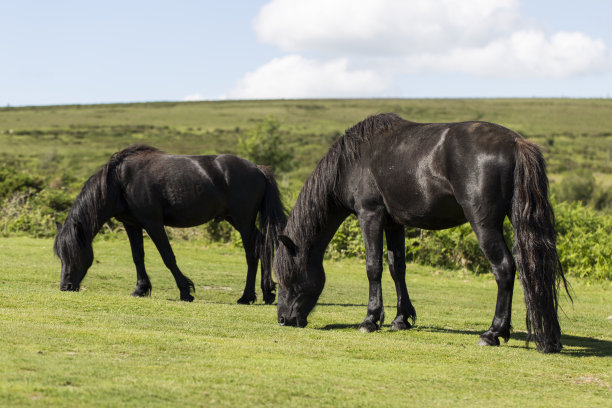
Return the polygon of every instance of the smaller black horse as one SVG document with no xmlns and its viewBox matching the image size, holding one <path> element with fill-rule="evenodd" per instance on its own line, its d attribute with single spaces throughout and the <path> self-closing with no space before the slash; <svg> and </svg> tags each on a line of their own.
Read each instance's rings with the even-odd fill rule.
<svg viewBox="0 0 612 408">
<path fill-rule="evenodd" d="M 271 277 L 271 258 L 278 241 L 278 235 L 286 223 L 286 216 L 277 185 L 270 170 L 233 155 L 184 156 L 166 154 L 155 148 L 143 145 L 134 145 L 114 154 L 103 168 L 88 179 L 76 199 L 63 226 L 60 225 L 53 249 L 62 262 L 60 290 L 78 291 L 82 280 L 93 261 L 92 240 L 104 224 L 113 217 L 123 223 L 128 236 L 137 273 L 137 284 L 132 296 L 148 296 L 152 287 L 144 266 L 143 229 L 147 232 L 157 248 L 166 266 L 172 273 L 180 292 L 180 300 L 193 301 L 194 283 L 178 269 L 164 226 L 189 227 L 200 225 L 213 219 L 225 219 L 240 232 L 245 251 L 248 268 L 245 290 L 237 303 L 248 304 L 256 301 L 255 282 L 259 259 L 262 267 L 261 285 L 265 304 L 272 304 L 275 299 L 275 284 Z M 255 225 L 259 214 L 259 230 Z"/>
</svg>

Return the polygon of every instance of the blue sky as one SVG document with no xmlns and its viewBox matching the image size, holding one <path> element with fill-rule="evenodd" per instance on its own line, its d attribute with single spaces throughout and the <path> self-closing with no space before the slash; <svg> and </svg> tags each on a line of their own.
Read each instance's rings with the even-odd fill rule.
<svg viewBox="0 0 612 408">
<path fill-rule="evenodd" d="M 608 97 L 612 96 L 612 0 L 557 1 L 547 0 L 371 0 L 123 1 L 14 1 L 0 0 L 0 106 L 159 101 L 279 98 L 380 97 Z"/>
</svg>

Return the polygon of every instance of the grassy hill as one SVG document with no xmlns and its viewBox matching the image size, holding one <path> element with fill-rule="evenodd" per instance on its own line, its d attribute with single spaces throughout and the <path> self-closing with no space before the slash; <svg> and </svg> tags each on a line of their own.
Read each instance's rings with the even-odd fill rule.
<svg viewBox="0 0 612 408">
<path fill-rule="evenodd" d="M 358 100 L 223 101 L 219 102 L 162 103 L 8 108 L 0 108 L 0 151 L 5 159 L 21 160 L 38 166 L 73 172 L 82 178 L 104 163 L 112 153 L 132 143 L 149 143 L 170 152 L 187 154 L 236 153 L 238 136 L 268 115 L 272 115 L 280 121 L 288 143 L 296 147 L 295 167 L 290 177 L 302 181 L 336 137 L 346 129 L 369 115 L 384 112 L 394 112 L 412 121 L 435 122 L 477 120 L 497 122 L 543 144 L 552 174 L 575 168 L 587 168 L 607 178 L 612 171 L 609 155 L 612 143 L 612 100 L 540 99 L 476 99 L 456 100 L 364 99 Z"/>
</svg>

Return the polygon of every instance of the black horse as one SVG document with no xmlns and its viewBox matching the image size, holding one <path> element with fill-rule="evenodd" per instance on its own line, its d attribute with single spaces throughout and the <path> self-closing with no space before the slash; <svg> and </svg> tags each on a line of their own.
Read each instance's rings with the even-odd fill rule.
<svg viewBox="0 0 612 408">
<path fill-rule="evenodd" d="M 557 352 L 561 349 L 560 330 L 557 315 L 559 284 L 567 285 L 557 254 L 553 211 L 548 200 L 548 185 L 544 161 L 539 148 L 516 133 L 498 125 L 482 122 L 424 124 L 407 121 L 394 114 L 382 114 L 370 117 L 354 126 L 335 142 L 308 178 L 291 213 L 274 261 L 275 271 L 279 283 L 278 320 L 281 325 L 304 326 L 324 287 L 325 277 L 322 261 L 326 247 L 341 223 L 351 213 L 357 215 L 364 238 L 369 292 L 367 315 L 359 329 L 368 332 L 378 330 L 384 319 L 381 287 L 383 232 L 386 237 L 389 267 L 397 292 L 397 314 L 391 325 L 392 330 L 409 329 L 416 319 L 416 312 L 409 298 L 405 281 L 405 225 L 426 229 L 443 229 L 469 222 L 476 234 L 482 249 L 491 264 L 498 287 L 495 313 L 491 327 L 481 337 L 481 345 L 499 345 L 499 337 L 509 340 L 511 326 L 511 306 L 516 266 L 515 261 L 504 240 L 502 226 L 507 215 L 515 230 L 515 254 L 526 302 L 528 331 L 535 339 L 538 349 L 544 352 Z"/>
<path fill-rule="evenodd" d="M 59 229 L 54 246 L 55 253 L 62 262 L 60 290 L 78 291 L 82 280 L 93 261 L 92 240 L 104 223 L 113 217 L 123 223 L 128 236 L 137 273 L 137 284 L 132 296 L 148 296 L 152 287 L 144 266 L 143 229 L 147 232 L 157 248 L 166 266 L 172 273 L 179 289 L 181 300 L 192 301 L 193 282 L 182 273 L 177 266 L 164 226 L 181 227 L 192 227 L 214 219 L 225 219 L 240 232 L 246 255 L 248 269 L 245 289 L 238 303 L 247 304 L 255 301 L 255 281 L 259 260 L 261 260 L 261 284 L 265 303 L 272 304 L 275 298 L 275 285 L 271 276 L 271 257 L 278 240 L 278 234 L 286 223 L 285 212 L 275 180 L 270 170 L 233 155 L 186 156 L 166 154 L 152 147 L 141 145 L 134 145 L 114 154 L 106 165 L 86 182 L 74 203 L 63 226 L 58 225 Z M 259 212 L 259 230 L 255 225 Z"/>
</svg>

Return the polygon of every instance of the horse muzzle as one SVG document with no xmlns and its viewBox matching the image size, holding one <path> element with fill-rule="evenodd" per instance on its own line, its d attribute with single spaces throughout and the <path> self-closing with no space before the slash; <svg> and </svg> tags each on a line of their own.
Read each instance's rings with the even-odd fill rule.
<svg viewBox="0 0 612 408">
<path fill-rule="evenodd" d="M 290 317 L 288 318 L 284 316 L 279 316 L 278 319 L 278 323 L 282 326 L 300 327 L 301 328 L 306 327 L 308 323 L 306 319 L 301 319 L 297 317 Z"/>
<path fill-rule="evenodd" d="M 61 284 L 60 286 L 60 290 L 63 291 L 73 291 L 78 292 L 80 288 L 79 287 L 78 285 L 73 285 L 72 283 L 68 282 L 69 283 Z"/>
</svg>

